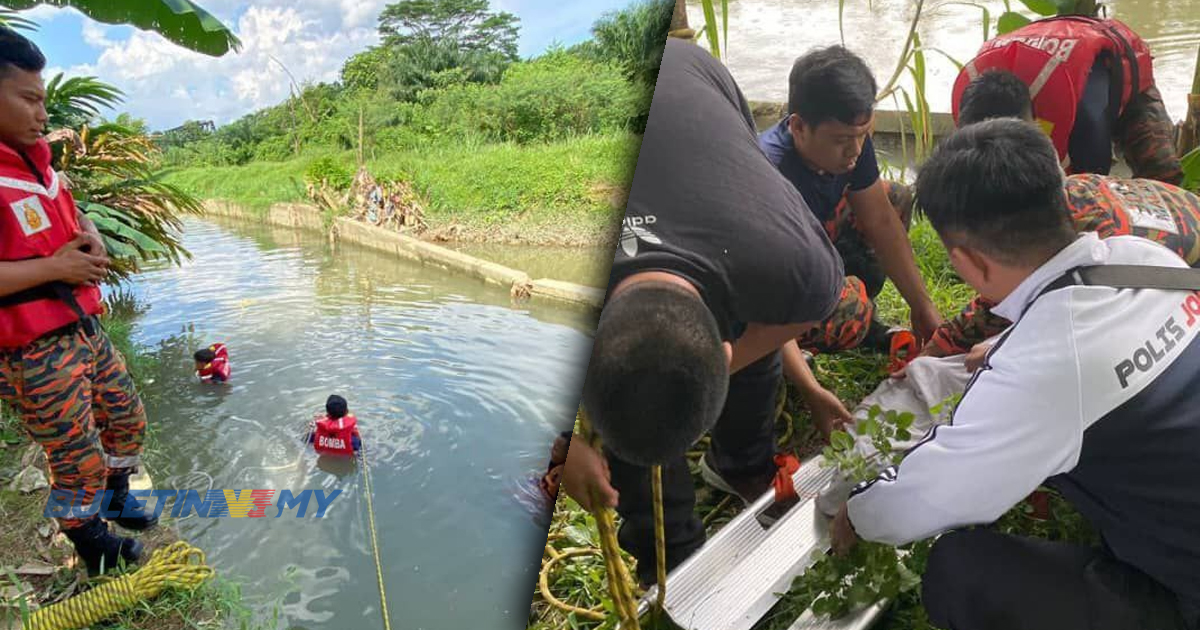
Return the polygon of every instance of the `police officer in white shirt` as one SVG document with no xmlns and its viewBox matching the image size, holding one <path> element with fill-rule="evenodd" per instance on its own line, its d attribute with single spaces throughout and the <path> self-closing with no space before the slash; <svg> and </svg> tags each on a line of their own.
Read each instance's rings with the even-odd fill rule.
<svg viewBox="0 0 1200 630">
<path fill-rule="evenodd" d="M 950 424 L 936 428 L 896 466 L 856 490 L 834 521 L 834 548 L 843 552 L 860 538 L 898 545 L 944 533 L 934 545 L 923 583 L 923 600 L 934 626 L 955 630 L 1012 629 L 1196 629 L 1200 613 L 1200 315 L 1200 299 L 1195 292 L 1080 283 L 1077 268 L 1118 265 L 1149 281 L 1187 264 L 1168 249 L 1135 237 L 1100 238 L 1073 233 L 1055 150 L 1040 130 L 1016 119 L 997 119 L 965 127 L 946 139 L 920 172 L 916 196 L 939 234 L 959 275 L 982 295 L 1000 303 L 994 311 L 1015 323 L 995 345 L 967 388 Z M 960 528 L 990 524 L 1042 484 L 1056 488 L 1098 531 L 1104 543 L 1097 548 L 1004 535 L 986 528 Z"/>
</svg>

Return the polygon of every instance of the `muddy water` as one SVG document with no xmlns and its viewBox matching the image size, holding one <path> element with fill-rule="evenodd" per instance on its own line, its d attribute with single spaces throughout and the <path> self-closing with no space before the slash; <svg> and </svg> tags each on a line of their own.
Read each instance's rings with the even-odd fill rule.
<svg viewBox="0 0 1200 630">
<path fill-rule="evenodd" d="M 839 44 L 838 0 L 730 0 L 727 64 L 749 99 L 756 100 L 786 101 L 788 71 L 795 58 L 813 46 Z M 1146 40 L 1155 58 L 1155 75 L 1169 112 L 1177 120 L 1184 115 L 1200 39 L 1200 0 L 1112 0 L 1107 3 L 1110 16 L 1124 21 Z M 866 59 L 882 86 L 894 72 L 915 8 L 915 0 L 845 0 L 843 20 L 846 45 Z M 970 59 L 983 41 L 982 11 L 972 4 L 988 8 L 993 23 L 1004 10 L 1004 0 L 973 0 L 967 3 L 944 0 L 927 0 L 918 31 L 925 47 L 937 49 L 963 63 Z M 936 52 L 928 52 L 927 97 L 934 111 L 950 112 L 950 89 L 958 70 L 953 63 Z M 688 0 L 690 24 L 696 29 L 705 22 L 699 0 Z M 903 101 L 881 104 L 885 109 L 903 109 Z M 1016 0 L 1010 4 L 1028 14 Z M 913 88 L 907 79 L 899 84 Z"/>
<path fill-rule="evenodd" d="M 321 238 L 267 227 L 188 220 L 184 240 L 196 258 L 183 266 L 151 270 L 138 276 L 128 288 L 148 310 L 138 321 L 138 337 L 161 361 L 144 393 L 158 437 L 148 458 L 158 489 L 341 489 L 323 518 L 189 518 L 177 522 L 184 536 L 204 548 L 213 567 L 244 584 L 249 599 L 266 615 L 276 608 L 283 614 L 278 627 L 320 630 L 382 627 L 361 470 L 320 460 L 300 443 L 304 425 L 331 393 L 344 394 L 360 421 L 368 452 L 392 625 L 406 629 L 523 628 L 546 530 L 521 501 L 520 480 L 543 466 L 553 434 L 571 424 L 590 343 L 588 317 L 568 310 L 511 308 L 507 292 L 485 288 L 481 283 L 344 245 L 334 250 Z M 234 376 L 229 386 L 201 386 L 191 376 L 190 354 L 199 344 L 222 340 L 231 348 Z"/>
</svg>

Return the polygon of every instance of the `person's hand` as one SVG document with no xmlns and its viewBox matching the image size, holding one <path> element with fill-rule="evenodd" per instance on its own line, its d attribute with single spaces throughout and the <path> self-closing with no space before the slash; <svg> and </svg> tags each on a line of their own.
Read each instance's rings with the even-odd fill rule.
<svg viewBox="0 0 1200 630">
<path fill-rule="evenodd" d="M 988 350 L 989 352 L 993 344 L 985 343 L 976 344 L 966 355 L 965 363 L 966 369 L 970 372 L 974 372 L 983 366 Z"/>
<path fill-rule="evenodd" d="M 834 393 L 826 389 L 822 388 L 817 391 L 805 395 L 805 403 L 815 424 L 827 442 L 833 432 L 842 429 L 848 424 L 853 424 L 853 416 Z"/>
<path fill-rule="evenodd" d="M 103 242 L 102 238 L 96 233 L 89 231 L 80 231 L 75 235 L 79 238 L 83 238 L 87 248 L 87 253 L 104 259 L 106 266 L 111 262 L 108 256 L 107 249 Z"/>
<path fill-rule="evenodd" d="M 929 301 L 917 307 L 912 308 L 910 314 L 913 333 L 917 338 L 919 343 L 927 345 L 927 343 L 933 336 L 939 326 L 943 323 L 943 319 L 940 313 L 934 305 Z"/>
<path fill-rule="evenodd" d="M 75 153 L 86 153 L 86 147 L 81 137 L 75 130 L 67 128 L 62 128 L 49 133 L 45 135 L 45 140 L 50 144 L 54 144 L 66 141 L 70 142 Z"/>
<path fill-rule="evenodd" d="M 108 273 L 108 256 L 87 253 L 81 250 L 91 242 L 83 235 L 77 235 L 74 239 L 61 247 L 52 255 L 51 260 L 56 266 L 56 278 L 66 283 L 76 285 L 88 283 L 100 283 Z"/>
<path fill-rule="evenodd" d="M 582 440 L 574 440 L 562 472 L 561 486 L 577 503 L 586 510 L 593 512 L 606 507 L 616 507 L 620 495 L 610 484 L 611 475 L 608 465 L 603 456 Z M 602 505 L 592 505 L 591 496 L 593 491 L 598 495 Z"/>
<path fill-rule="evenodd" d="M 842 506 L 838 513 L 832 521 L 831 532 L 831 547 L 835 554 L 843 556 L 850 552 L 858 541 L 858 537 L 848 516 L 848 504 Z"/>
<path fill-rule="evenodd" d="M 565 462 L 568 456 L 569 442 L 562 436 L 560 435 L 556 437 L 551 449 L 550 461 L 555 464 L 559 464 Z"/>
</svg>

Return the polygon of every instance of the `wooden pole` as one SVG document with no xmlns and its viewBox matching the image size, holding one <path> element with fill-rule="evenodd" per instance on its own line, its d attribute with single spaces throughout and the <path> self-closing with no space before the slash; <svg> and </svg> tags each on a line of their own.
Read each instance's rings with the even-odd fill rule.
<svg viewBox="0 0 1200 630">
<path fill-rule="evenodd" d="M 675 0 L 672 18 L 668 35 L 677 38 L 691 40 L 695 38 L 695 31 L 689 27 L 686 8 L 686 0 Z"/>
</svg>

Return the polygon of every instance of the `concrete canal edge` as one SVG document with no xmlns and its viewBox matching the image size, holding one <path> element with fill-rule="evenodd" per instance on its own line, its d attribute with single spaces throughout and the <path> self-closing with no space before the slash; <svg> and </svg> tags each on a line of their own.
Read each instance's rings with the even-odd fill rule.
<svg viewBox="0 0 1200 630">
<path fill-rule="evenodd" d="M 265 214 L 254 213 L 236 204 L 217 200 L 206 200 L 203 205 L 207 215 L 259 221 L 278 226 L 331 233 L 340 241 L 352 243 L 409 260 L 463 274 L 482 280 L 486 283 L 508 288 L 515 298 L 559 303 L 598 311 L 602 307 L 605 292 L 601 289 L 549 278 L 533 279 L 526 272 L 508 267 L 409 236 L 346 218 L 336 218 L 330 228 L 319 209 L 313 205 L 298 203 L 278 203 L 271 206 Z"/>
</svg>

